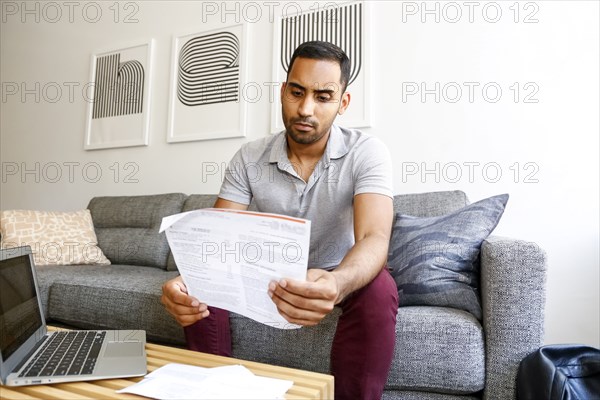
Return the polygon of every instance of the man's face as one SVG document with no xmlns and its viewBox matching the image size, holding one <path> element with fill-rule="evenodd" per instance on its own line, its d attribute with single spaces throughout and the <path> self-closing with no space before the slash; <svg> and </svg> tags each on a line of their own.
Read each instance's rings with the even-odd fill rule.
<svg viewBox="0 0 600 400">
<path fill-rule="evenodd" d="M 283 121 L 289 138 L 299 144 L 311 144 L 319 141 L 328 133 L 337 115 L 344 113 L 349 103 L 350 97 L 348 93 L 341 93 L 342 87 L 340 82 L 341 72 L 339 64 L 333 61 L 302 58 L 296 58 L 288 75 L 287 82 L 282 86 L 281 95 Z"/>
</svg>

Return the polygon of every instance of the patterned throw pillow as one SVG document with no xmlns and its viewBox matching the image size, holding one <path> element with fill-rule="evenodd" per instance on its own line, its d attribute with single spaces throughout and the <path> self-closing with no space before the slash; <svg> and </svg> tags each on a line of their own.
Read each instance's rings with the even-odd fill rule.
<svg viewBox="0 0 600 400">
<path fill-rule="evenodd" d="M 400 306 L 419 305 L 449 307 L 468 311 L 481 321 L 482 315 L 479 294 L 479 253 L 482 242 L 487 238 L 497 225 L 504 211 L 509 195 L 503 194 L 479 201 L 454 212 L 443 216 L 422 218 L 397 214 L 393 227 L 388 258 L 388 265 L 398 287 Z"/>
<path fill-rule="evenodd" d="M 36 265 L 103 264 L 111 264 L 99 248 L 93 224 L 89 210 L 70 212 L 34 211 L 24 210 L 7 210 L 0 214 L 1 248 L 10 248 L 25 245 L 31 246 L 32 251 Z"/>
</svg>

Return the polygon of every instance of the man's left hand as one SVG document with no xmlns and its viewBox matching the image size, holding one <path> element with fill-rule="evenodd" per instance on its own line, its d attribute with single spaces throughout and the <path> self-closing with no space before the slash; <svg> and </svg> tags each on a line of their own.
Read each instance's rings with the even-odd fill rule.
<svg viewBox="0 0 600 400">
<path fill-rule="evenodd" d="M 269 285 L 269 295 L 277 307 L 279 312 L 288 322 L 306 326 L 317 325 L 325 316 L 331 312 L 337 303 L 340 291 L 336 278 L 331 272 L 320 269 L 309 269 L 307 273 L 307 281 L 298 281 L 290 279 L 282 279 L 277 282 L 271 282 Z"/>
</svg>

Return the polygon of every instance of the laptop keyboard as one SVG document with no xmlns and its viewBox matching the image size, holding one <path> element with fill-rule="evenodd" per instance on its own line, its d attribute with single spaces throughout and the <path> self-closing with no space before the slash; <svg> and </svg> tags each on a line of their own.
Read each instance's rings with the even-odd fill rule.
<svg viewBox="0 0 600 400">
<path fill-rule="evenodd" d="M 75 375 L 87 375 L 93 372 L 106 332 L 104 331 L 59 331 L 54 334 L 44 344 L 38 353 L 25 367 L 19 377 L 37 377 L 52 376 Z"/>
</svg>

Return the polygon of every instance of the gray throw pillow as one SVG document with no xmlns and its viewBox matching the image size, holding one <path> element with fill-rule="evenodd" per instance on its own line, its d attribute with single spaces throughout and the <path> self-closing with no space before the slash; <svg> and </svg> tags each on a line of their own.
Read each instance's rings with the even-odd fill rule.
<svg viewBox="0 0 600 400">
<path fill-rule="evenodd" d="M 482 314 L 479 296 L 479 253 L 482 242 L 487 238 L 497 225 L 504 211 L 509 195 L 503 194 L 485 199 L 443 216 L 422 218 L 397 214 L 393 226 L 388 259 L 388 265 L 398 287 L 400 306 L 419 305 L 449 307 L 468 311 L 481 321 Z"/>
</svg>

